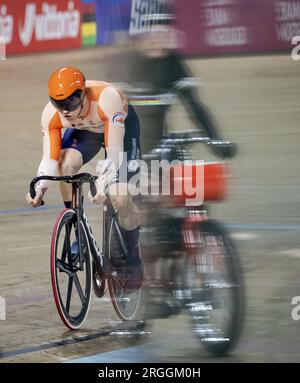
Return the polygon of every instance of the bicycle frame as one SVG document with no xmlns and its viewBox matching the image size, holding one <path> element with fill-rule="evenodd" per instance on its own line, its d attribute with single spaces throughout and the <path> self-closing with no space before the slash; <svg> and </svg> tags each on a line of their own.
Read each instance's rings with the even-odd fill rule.
<svg viewBox="0 0 300 383">
<path fill-rule="evenodd" d="M 89 182 L 92 195 L 96 195 L 96 187 L 94 182 L 96 178 L 87 173 L 82 173 L 77 175 L 71 176 L 62 176 L 58 177 L 54 176 L 43 176 L 37 177 L 33 179 L 30 185 L 30 193 L 32 198 L 34 198 L 36 193 L 35 190 L 35 184 L 42 180 L 55 181 L 63 181 L 72 184 L 72 194 L 71 207 L 76 213 L 76 219 L 75 228 L 77 231 L 78 243 L 81 243 L 81 232 L 78 228 L 82 220 L 86 232 L 88 237 L 89 243 L 93 258 L 98 268 L 98 271 L 102 273 L 99 275 L 105 274 L 102 269 L 103 263 L 104 265 L 103 258 L 104 257 L 103 252 L 99 247 L 96 240 L 93 235 L 90 225 L 84 211 L 83 204 L 83 199 L 82 184 Z M 81 248 L 79 245 L 79 269 L 83 271 L 83 258 Z M 44 203 L 42 200 L 42 206 Z M 101 267 L 98 267 L 100 263 Z"/>
<path fill-rule="evenodd" d="M 103 248 L 101 249 L 98 244 L 94 236 L 89 222 L 84 210 L 83 205 L 83 200 L 82 183 L 78 182 L 66 181 L 72 183 L 72 202 L 71 207 L 76 211 L 77 221 L 77 228 L 79 227 L 80 220 L 83 224 L 87 234 L 92 256 L 95 263 L 98 271 L 100 275 L 104 276 L 105 274 L 103 267 L 104 262 L 103 259 L 104 255 Z M 81 251 L 81 246 L 79 246 L 80 270 L 82 270 L 83 264 L 83 259 Z M 78 243 L 81 243 L 81 232 L 77 229 Z"/>
<path fill-rule="evenodd" d="M 36 183 L 42 180 L 59 181 L 63 181 L 72 184 L 72 194 L 71 207 L 76 213 L 76 221 L 75 228 L 77 231 L 78 243 L 81 243 L 81 231 L 77 229 L 80 225 L 81 221 L 87 234 L 92 256 L 97 268 L 97 271 L 101 277 L 107 278 L 110 276 L 109 265 L 104 249 L 105 247 L 105 224 L 107 215 L 114 215 L 116 218 L 116 214 L 112 206 L 109 195 L 103 205 L 103 218 L 102 241 L 102 246 L 100 248 L 94 236 L 89 222 L 83 207 L 83 194 L 82 187 L 84 183 L 89 183 L 92 196 L 96 194 L 96 190 L 95 181 L 97 177 L 92 176 L 88 173 L 82 173 L 72 176 L 62 176 L 58 177 L 46 176 L 37 177 L 33 179 L 30 185 L 30 193 L 33 199 L 35 195 L 35 191 L 34 187 Z M 127 250 L 117 223 L 117 219 L 113 220 L 123 250 L 126 256 Z M 79 269 L 83 271 L 83 259 L 81 246 L 79 246 Z"/>
</svg>

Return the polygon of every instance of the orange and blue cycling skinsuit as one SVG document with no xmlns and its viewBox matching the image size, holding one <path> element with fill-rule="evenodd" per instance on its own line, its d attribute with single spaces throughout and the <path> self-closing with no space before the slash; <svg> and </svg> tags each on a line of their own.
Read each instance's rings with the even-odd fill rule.
<svg viewBox="0 0 300 383">
<path fill-rule="evenodd" d="M 141 156 L 140 143 L 140 127 L 138 118 L 136 113 L 132 106 L 128 103 L 126 96 L 117 87 L 110 83 L 99 81 L 86 81 L 86 93 L 89 103 L 89 109 L 86 116 L 76 118 L 75 120 L 69 121 L 60 113 L 55 108 L 49 101 L 42 113 L 41 123 L 43 134 L 43 156 L 38 171 L 38 176 L 43 175 L 56 175 L 61 150 L 70 148 L 78 150 L 81 153 L 84 164 L 92 159 L 100 150 L 104 145 L 107 165 L 114 164 L 116 169 L 119 170 L 119 174 L 126 174 L 127 179 L 123 180 L 119 179 L 120 182 L 128 182 L 131 177 L 137 173 L 138 169 L 131 170 L 127 165 L 130 160 L 139 160 Z M 40 181 L 39 187 L 48 187 L 48 181 Z M 105 171 L 101 176 L 105 184 L 111 180 L 105 178 Z M 127 162 L 120 160 L 120 153 L 123 153 L 124 159 L 127 158 Z M 126 167 L 125 173 L 121 171 L 121 167 Z"/>
</svg>

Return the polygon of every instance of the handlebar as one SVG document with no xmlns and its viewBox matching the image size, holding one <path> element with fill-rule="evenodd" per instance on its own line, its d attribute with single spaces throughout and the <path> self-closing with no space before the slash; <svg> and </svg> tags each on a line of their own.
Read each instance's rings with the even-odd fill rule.
<svg viewBox="0 0 300 383">
<path fill-rule="evenodd" d="M 204 143 L 210 145 L 227 145 L 232 144 L 232 142 L 223 140 L 216 140 L 212 139 L 209 137 L 195 136 L 191 133 L 173 133 L 169 135 L 169 136 L 162 140 L 162 142 L 173 144 L 181 144 Z"/>
<path fill-rule="evenodd" d="M 36 177 L 31 181 L 30 186 L 30 196 L 34 199 L 36 195 L 35 187 L 36 183 L 42 180 L 57 181 L 64 181 L 70 183 L 77 183 L 81 184 L 88 183 L 90 184 L 90 188 L 91 194 L 93 197 L 96 195 L 97 191 L 95 183 L 96 177 L 88 173 L 82 173 L 77 175 L 69 176 L 44 176 Z M 43 206 L 44 202 L 44 201 L 40 202 Z"/>
<path fill-rule="evenodd" d="M 192 136 L 181 137 L 181 135 L 180 134 L 177 138 L 176 134 L 162 140 L 162 143 L 167 145 L 170 144 L 183 144 L 202 143 L 209 144 L 213 141 L 208 137 L 190 137 Z"/>
<path fill-rule="evenodd" d="M 204 137 L 194 136 L 190 133 L 173 133 L 161 141 L 159 146 L 163 148 L 166 147 L 173 147 L 171 146 L 199 143 L 203 143 L 207 145 L 219 156 L 223 158 L 231 158 L 235 156 L 237 152 L 237 147 L 235 143 L 229 141 L 223 140 L 212 139 L 209 137 Z"/>
</svg>

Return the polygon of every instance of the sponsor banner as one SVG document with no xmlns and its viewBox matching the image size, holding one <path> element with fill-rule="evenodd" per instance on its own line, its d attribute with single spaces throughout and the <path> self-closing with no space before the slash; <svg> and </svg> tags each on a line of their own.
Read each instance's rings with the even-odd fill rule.
<svg viewBox="0 0 300 383">
<path fill-rule="evenodd" d="M 283 50 L 290 49 L 293 36 L 300 35 L 300 0 L 184 0 L 186 1 L 176 0 L 176 10 L 177 22 L 179 30 L 184 37 L 182 43 L 182 52 L 189 55 L 198 54 L 209 54 Z"/>
<path fill-rule="evenodd" d="M 97 6 L 97 41 L 99 45 L 116 43 L 121 40 L 127 39 L 130 35 L 134 35 L 146 31 L 152 26 L 161 24 L 161 21 L 169 17 L 173 19 L 169 12 L 169 9 L 166 0 L 96 0 Z"/>
<path fill-rule="evenodd" d="M 154 26 L 158 26 L 162 23 L 166 23 L 167 18 L 171 23 L 172 18 L 168 4 L 167 0 L 132 0 L 131 14 L 130 27 L 129 34 L 133 35 L 137 33 L 145 32 L 150 29 Z"/>
<path fill-rule="evenodd" d="M 97 18 L 97 43 L 101 45 L 117 43 L 121 39 L 128 36 L 130 21 L 131 6 L 132 0 L 96 0 Z"/>
<path fill-rule="evenodd" d="M 55 50 L 69 48 L 76 48 L 81 46 L 81 0 L 0 0 L 0 37 L 4 38 L 6 45 L 7 54 L 13 54 Z"/>
</svg>

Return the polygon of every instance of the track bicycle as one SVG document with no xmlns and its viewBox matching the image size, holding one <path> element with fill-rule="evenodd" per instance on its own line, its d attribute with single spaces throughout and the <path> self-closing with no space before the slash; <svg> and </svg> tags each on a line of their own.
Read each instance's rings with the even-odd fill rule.
<svg viewBox="0 0 300 383">
<path fill-rule="evenodd" d="M 108 195 L 103 207 L 103 235 L 101 249 L 98 245 L 91 228 L 83 207 L 83 184 L 88 183 L 93 197 L 96 193 L 95 177 L 88 173 L 83 173 L 72 176 L 64 176 L 60 177 L 42 176 L 34 178 L 30 185 L 30 192 L 32 199 L 36 195 L 35 184 L 41 180 L 60 181 L 72 184 L 72 207 L 61 211 L 55 223 L 52 235 L 50 257 L 51 281 L 56 307 L 60 317 L 65 326 L 72 330 L 79 329 L 84 323 L 88 315 L 93 289 L 96 296 L 100 298 L 105 294 L 107 284 L 113 306 L 119 318 L 125 321 L 134 320 L 138 311 L 141 293 L 141 289 L 132 290 L 126 287 L 127 249 L 120 230 L 117 218 L 117 213 L 114 209 Z M 141 256 L 140 246 L 139 251 Z"/>
</svg>

